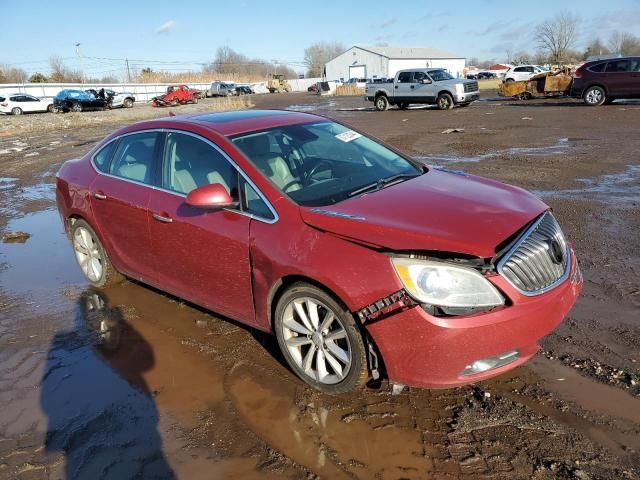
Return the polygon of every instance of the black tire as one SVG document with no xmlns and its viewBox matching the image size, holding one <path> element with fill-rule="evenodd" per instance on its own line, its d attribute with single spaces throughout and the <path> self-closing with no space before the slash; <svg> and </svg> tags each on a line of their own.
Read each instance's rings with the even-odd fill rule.
<svg viewBox="0 0 640 480">
<path fill-rule="evenodd" d="M 55 113 L 56 110 L 53 104 L 51 104 L 47 106 L 47 111 L 50 113 Z"/>
<path fill-rule="evenodd" d="M 21 115 L 23 114 L 23 110 L 22 109 L 18 107 L 14 107 L 13 109 L 12 107 L 11 113 L 14 115 Z"/>
<path fill-rule="evenodd" d="M 101 288 L 120 283 L 124 278 L 113 266 L 97 235 L 90 225 L 82 219 L 78 219 L 73 224 L 71 228 L 71 234 L 72 244 L 74 251 L 74 255 L 80 267 L 82 272 L 89 283 L 94 287 Z M 83 229 L 90 235 L 96 250 L 93 255 L 102 267 L 100 275 L 96 278 L 90 278 L 82 267 L 77 248 L 78 236 L 82 237 L 81 229 Z"/>
<path fill-rule="evenodd" d="M 438 109 L 443 110 L 449 110 L 453 108 L 454 106 L 454 102 L 452 96 L 448 93 L 442 93 L 438 96 L 436 104 L 437 102 Z"/>
<path fill-rule="evenodd" d="M 386 111 L 389 107 L 389 102 L 386 96 L 384 95 L 380 95 L 375 98 L 374 103 L 376 110 L 381 111 Z"/>
<path fill-rule="evenodd" d="M 524 92 L 520 94 L 519 95 L 519 99 L 522 100 L 531 100 L 533 97 L 531 93 L 529 92 Z"/>
<path fill-rule="evenodd" d="M 592 86 L 587 88 L 584 92 L 583 97 L 584 102 L 589 106 L 599 106 L 606 102 L 606 92 L 602 87 L 598 86 Z"/>
<path fill-rule="evenodd" d="M 82 104 L 78 103 L 73 103 L 71 107 L 71 111 L 76 112 L 81 112 L 83 111 L 83 107 Z"/>
<path fill-rule="evenodd" d="M 197 96 L 194 96 L 192 100 L 193 105 L 194 104 L 197 104 L 199 100 Z"/>
<path fill-rule="evenodd" d="M 275 311 L 274 328 L 280 349 L 290 367 L 301 379 L 314 388 L 324 393 L 335 394 L 347 393 L 364 386 L 369 379 L 365 344 L 361 333 L 351 313 L 335 298 L 324 291 L 310 284 L 298 282 L 285 291 L 279 300 Z M 285 337 L 289 329 L 285 326 L 284 315 L 293 300 L 312 299 L 324 311 L 331 310 L 335 316 L 331 326 L 338 326 L 338 332 L 341 326 L 346 336 L 341 340 L 346 348 L 342 351 L 350 353 L 350 364 L 347 372 L 341 380 L 333 383 L 319 382 L 316 377 L 306 372 L 297 362 L 286 343 Z M 310 341 L 303 359 L 301 346 L 300 357 L 304 362 L 310 351 L 317 352 L 311 354 L 310 369 L 314 363 L 317 369 L 320 352 L 331 352 L 328 339 L 332 331 L 327 332 L 327 338 L 317 332 L 313 335 L 306 335 L 309 339 L 316 335 L 322 345 L 317 347 L 316 340 Z M 300 334 L 300 338 L 304 341 L 305 334 Z M 330 362 L 326 360 L 325 365 L 331 366 Z M 336 379 L 335 370 L 331 367 L 333 372 Z M 319 317 L 321 323 L 324 317 Z"/>
</svg>

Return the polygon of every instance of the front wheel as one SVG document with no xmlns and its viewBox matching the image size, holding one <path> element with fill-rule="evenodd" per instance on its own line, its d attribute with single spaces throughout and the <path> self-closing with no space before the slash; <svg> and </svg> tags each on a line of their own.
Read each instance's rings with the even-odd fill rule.
<svg viewBox="0 0 640 480">
<path fill-rule="evenodd" d="M 82 112 L 83 108 L 81 104 L 79 103 L 74 103 L 71 108 L 72 111 L 75 112 Z"/>
<path fill-rule="evenodd" d="M 440 110 L 449 110 L 453 108 L 454 104 L 454 103 L 453 99 L 451 95 L 447 93 L 443 93 L 438 96 L 437 101 L 437 105 Z"/>
<path fill-rule="evenodd" d="M 47 107 L 47 111 L 50 113 L 55 113 L 56 110 L 53 104 L 49 104 Z"/>
<path fill-rule="evenodd" d="M 598 86 L 592 86 L 587 89 L 584 94 L 583 98 L 585 103 L 590 106 L 599 106 L 603 104 L 606 100 L 606 96 L 605 92 L 603 88 Z"/>
<path fill-rule="evenodd" d="M 314 286 L 304 283 L 296 283 L 282 295 L 276 307 L 274 326 L 279 346 L 289 365 L 300 378 L 319 391 L 334 394 L 345 393 L 364 386 L 368 378 L 368 373 L 364 341 L 352 315 L 331 296 Z"/>
<path fill-rule="evenodd" d="M 71 230 L 74 253 L 82 272 L 91 285 L 100 288 L 119 283 L 123 277 L 115 269 L 111 263 L 100 241 L 92 228 L 86 221 L 78 219 L 74 223 Z"/>
<path fill-rule="evenodd" d="M 379 111 L 385 111 L 387 110 L 389 106 L 389 102 L 386 96 L 382 95 L 379 95 L 375 100 L 375 108 Z"/>
</svg>

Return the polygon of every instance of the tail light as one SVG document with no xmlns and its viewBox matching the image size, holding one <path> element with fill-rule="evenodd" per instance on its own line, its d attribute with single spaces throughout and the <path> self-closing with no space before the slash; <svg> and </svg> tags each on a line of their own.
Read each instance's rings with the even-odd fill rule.
<svg viewBox="0 0 640 480">
<path fill-rule="evenodd" d="M 574 73 L 574 77 L 577 78 L 581 78 L 583 72 L 584 66 L 580 66 Z"/>
<path fill-rule="evenodd" d="M 368 86 L 365 86 L 365 93 L 369 92 L 368 91 Z"/>
<path fill-rule="evenodd" d="M 8 106 L 8 103 L 6 102 L 2 102 L 4 103 L 0 103 L 0 106 L 4 107 Z"/>
</svg>

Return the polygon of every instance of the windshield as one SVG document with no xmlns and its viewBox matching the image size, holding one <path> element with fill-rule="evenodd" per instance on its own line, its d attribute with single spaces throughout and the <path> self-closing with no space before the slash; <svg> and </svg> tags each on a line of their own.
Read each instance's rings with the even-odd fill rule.
<svg viewBox="0 0 640 480">
<path fill-rule="evenodd" d="M 232 141 L 279 189 L 297 203 L 304 206 L 321 206 L 335 204 L 357 194 L 369 186 L 383 188 L 386 181 L 400 182 L 423 173 L 423 169 L 376 142 L 337 123 L 324 121 L 315 123 L 286 126 L 234 137 Z"/>
<path fill-rule="evenodd" d="M 429 74 L 435 82 L 454 79 L 455 78 L 451 75 L 445 70 L 434 70 L 428 72 Z"/>
</svg>

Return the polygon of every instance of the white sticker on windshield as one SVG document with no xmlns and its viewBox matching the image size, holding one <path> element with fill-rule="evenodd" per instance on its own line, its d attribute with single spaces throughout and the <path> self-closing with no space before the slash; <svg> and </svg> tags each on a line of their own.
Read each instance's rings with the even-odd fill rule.
<svg viewBox="0 0 640 480">
<path fill-rule="evenodd" d="M 335 136 L 338 139 L 344 142 L 350 142 L 356 139 L 361 137 L 362 135 L 354 131 L 350 130 L 347 131 L 342 133 Z"/>
</svg>

